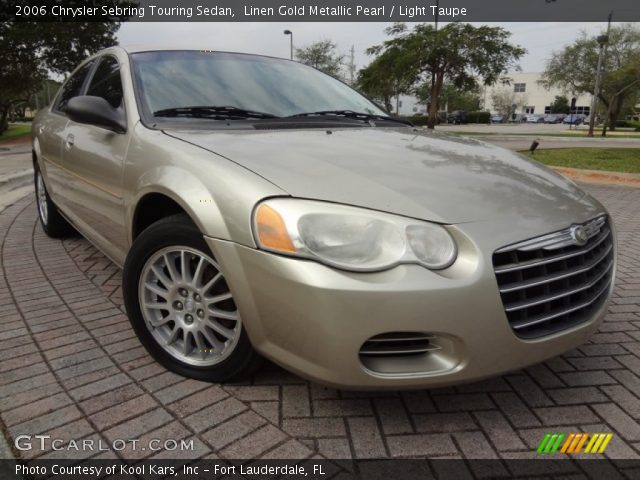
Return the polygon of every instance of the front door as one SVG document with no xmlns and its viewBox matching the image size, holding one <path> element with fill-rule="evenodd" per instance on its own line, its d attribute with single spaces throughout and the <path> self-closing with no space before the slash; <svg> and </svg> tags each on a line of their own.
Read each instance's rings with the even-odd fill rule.
<svg viewBox="0 0 640 480">
<path fill-rule="evenodd" d="M 64 179 L 62 167 L 62 157 L 63 137 L 69 120 L 64 113 L 67 102 L 72 98 L 81 94 L 85 82 L 95 61 L 89 61 L 77 69 L 68 79 L 55 99 L 51 108 L 51 115 L 46 115 L 39 124 L 38 129 L 35 133 L 36 143 L 36 152 L 41 160 L 40 166 L 47 173 L 43 176 L 47 181 L 47 191 L 57 205 L 65 210 L 64 198 L 60 196 L 61 186 Z"/>
<path fill-rule="evenodd" d="M 71 220 L 101 249 L 119 263 L 124 259 L 127 239 L 124 221 L 123 186 L 124 162 L 130 135 L 117 133 L 95 126 L 76 123 L 70 120 L 64 132 L 62 148 L 63 166 L 66 176 L 64 195 L 71 214 Z M 86 95 L 103 97 L 115 108 L 122 109 L 124 114 L 123 92 L 119 61 L 113 55 L 104 55 L 100 60 L 86 89 Z"/>
</svg>

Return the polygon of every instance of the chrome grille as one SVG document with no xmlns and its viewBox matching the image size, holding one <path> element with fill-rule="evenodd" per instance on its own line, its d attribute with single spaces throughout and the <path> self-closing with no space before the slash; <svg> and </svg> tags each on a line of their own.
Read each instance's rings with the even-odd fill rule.
<svg viewBox="0 0 640 480">
<path fill-rule="evenodd" d="M 441 349 L 439 345 L 432 344 L 433 336 L 425 333 L 411 332 L 391 332 L 370 337 L 362 346 L 359 352 L 361 356 L 374 357 L 385 357 L 398 356 L 417 355 Z"/>
<path fill-rule="evenodd" d="M 493 263 L 501 297 L 510 324 L 517 336 L 524 338 L 536 338 L 563 330 L 588 320 L 605 301 L 612 281 L 614 262 L 614 247 L 612 233 L 606 215 L 580 225 L 573 225 L 567 229 L 538 237 L 499 249 L 493 254 Z"/>
</svg>

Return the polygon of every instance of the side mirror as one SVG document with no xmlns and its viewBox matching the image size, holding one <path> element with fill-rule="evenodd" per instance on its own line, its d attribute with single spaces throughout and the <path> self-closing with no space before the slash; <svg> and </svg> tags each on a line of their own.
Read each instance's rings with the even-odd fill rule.
<svg viewBox="0 0 640 480">
<path fill-rule="evenodd" d="M 121 110 L 116 109 L 103 98 L 94 96 L 78 96 L 69 100 L 65 109 L 66 115 L 73 121 L 79 123 L 93 125 L 113 131 L 117 133 L 126 133 L 126 125 L 124 116 Z"/>
</svg>

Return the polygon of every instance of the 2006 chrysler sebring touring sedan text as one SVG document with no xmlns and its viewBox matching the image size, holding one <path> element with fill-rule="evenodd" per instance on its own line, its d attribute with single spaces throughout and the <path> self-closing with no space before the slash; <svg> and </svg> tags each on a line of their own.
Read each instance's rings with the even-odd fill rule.
<svg viewBox="0 0 640 480">
<path fill-rule="evenodd" d="M 290 61 L 259 56 L 205 51 L 127 49 L 112 47 L 88 59 L 68 78 L 50 107 L 40 112 L 34 122 L 33 149 L 37 205 L 42 226 L 48 235 L 58 238 L 74 227 L 123 268 L 123 295 L 132 326 L 147 350 L 165 367 L 189 377 L 221 381 L 247 376 L 264 356 L 300 375 L 327 384 L 353 389 L 414 388 L 464 382 L 516 369 L 553 357 L 586 341 L 599 325 L 611 293 L 615 270 L 615 237 L 612 222 L 603 206 L 563 177 L 520 155 L 473 140 L 427 133 L 391 116 L 345 84 L 310 67 Z"/>
</svg>

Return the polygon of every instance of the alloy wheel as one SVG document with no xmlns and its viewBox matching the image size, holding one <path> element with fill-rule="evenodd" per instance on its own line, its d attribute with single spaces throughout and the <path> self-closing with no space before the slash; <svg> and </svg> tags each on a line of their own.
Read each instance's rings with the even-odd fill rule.
<svg viewBox="0 0 640 480">
<path fill-rule="evenodd" d="M 170 246 L 157 251 L 146 262 L 139 278 L 139 296 L 140 308 L 147 327 L 158 344 L 176 359 L 194 366 L 209 366 L 219 363 L 231 353 L 237 344 L 241 331 L 241 320 L 231 292 L 217 263 L 207 255 L 193 248 L 184 246 Z"/>
<path fill-rule="evenodd" d="M 48 206 L 46 190 L 41 172 L 38 170 L 36 177 L 36 193 L 38 205 L 38 210 L 41 220 L 44 225 L 48 225 Z"/>
</svg>

